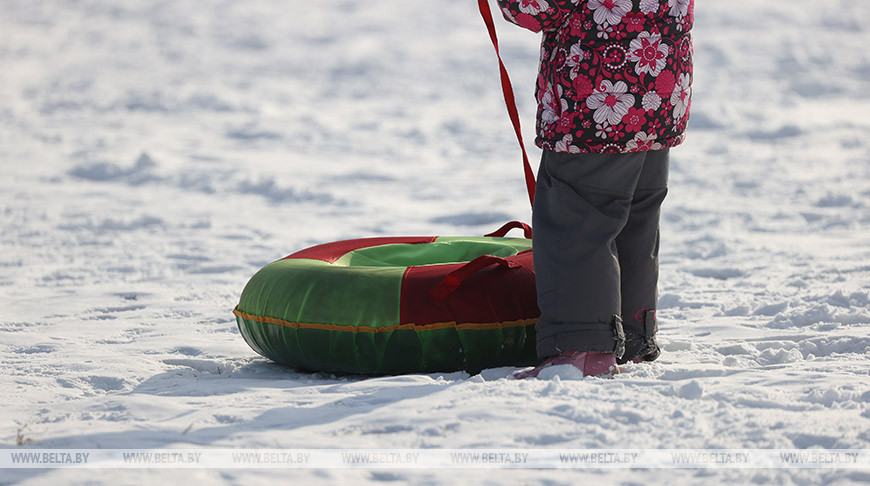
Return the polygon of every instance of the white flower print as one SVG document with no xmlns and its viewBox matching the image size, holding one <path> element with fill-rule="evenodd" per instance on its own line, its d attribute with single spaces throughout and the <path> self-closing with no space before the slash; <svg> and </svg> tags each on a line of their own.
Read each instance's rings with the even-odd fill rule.
<svg viewBox="0 0 870 486">
<path fill-rule="evenodd" d="M 657 11 L 659 7 L 659 0 L 641 0 L 640 5 L 640 11 L 645 14 L 653 13 Z"/>
<path fill-rule="evenodd" d="M 624 81 L 618 81 L 614 84 L 608 80 L 604 80 L 596 91 L 587 98 L 586 105 L 590 108 L 595 110 L 593 118 L 596 123 L 601 123 L 606 122 L 611 125 L 618 124 L 628 112 L 628 109 L 634 105 L 635 101 L 634 95 L 627 93 L 628 87 Z"/>
<path fill-rule="evenodd" d="M 635 135 L 635 138 L 629 141 L 626 145 L 626 149 L 630 151 L 645 151 L 658 150 L 662 148 L 662 145 L 656 141 L 657 136 L 654 134 L 648 134 L 644 132 L 640 132 Z"/>
<path fill-rule="evenodd" d="M 642 99 L 642 106 L 644 110 L 657 110 L 660 106 L 662 101 L 660 96 L 654 91 L 650 91 L 645 94 Z"/>
<path fill-rule="evenodd" d="M 571 46 L 570 51 L 565 62 L 569 67 L 574 67 L 580 64 L 584 59 L 585 52 L 582 48 L 581 44 L 579 42 Z"/>
<path fill-rule="evenodd" d="M 655 77 L 659 75 L 666 64 L 666 60 L 668 52 L 668 46 L 663 43 L 660 35 L 647 32 L 642 32 L 639 36 L 631 41 L 628 55 L 628 59 L 633 62 L 637 62 L 635 69 L 636 73 L 639 74 L 646 72 Z"/>
<path fill-rule="evenodd" d="M 675 120 L 679 120 L 683 118 L 689 106 L 691 98 L 690 77 L 689 73 L 682 73 L 679 77 L 678 86 L 671 95 L 670 101 L 674 108 L 673 116 Z"/>
<path fill-rule="evenodd" d="M 611 34 L 613 33 L 613 28 L 606 24 L 595 24 L 598 32 L 596 37 L 604 39 L 609 39 Z"/>
<path fill-rule="evenodd" d="M 560 141 L 556 142 L 555 147 L 555 152 L 580 153 L 580 148 L 572 144 L 573 140 L 573 136 L 567 133 Z"/>
<path fill-rule="evenodd" d="M 600 138 L 605 139 L 609 136 L 613 129 L 610 125 L 605 122 L 601 124 L 596 124 L 596 131 L 595 135 Z"/>
<path fill-rule="evenodd" d="M 593 20 L 599 24 L 607 23 L 611 25 L 615 25 L 619 23 L 625 14 L 629 12 L 632 8 L 632 0 L 589 0 L 588 4 L 588 8 L 594 10 Z"/>
<path fill-rule="evenodd" d="M 541 120 L 545 125 L 551 125 L 557 122 L 560 118 L 562 113 L 568 110 L 568 104 L 567 100 L 561 98 L 562 90 L 562 86 L 558 86 L 558 96 L 554 96 L 551 90 L 548 90 L 543 94 L 541 102 L 542 107 Z"/>
<path fill-rule="evenodd" d="M 690 0 L 669 0 L 668 5 L 670 8 L 669 15 L 680 18 L 687 15 L 689 6 Z"/>
<path fill-rule="evenodd" d="M 538 14 L 542 11 L 548 11 L 550 8 L 548 3 L 544 0 L 520 0 L 518 8 L 522 12 L 533 16 Z"/>
<path fill-rule="evenodd" d="M 541 101 L 542 112 L 540 116 L 543 124 L 550 125 L 556 122 L 559 117 L 556 111 L 556 106 L 554 98 L 551 91 L 547 89 L 543 94 Z"/>
</svg>

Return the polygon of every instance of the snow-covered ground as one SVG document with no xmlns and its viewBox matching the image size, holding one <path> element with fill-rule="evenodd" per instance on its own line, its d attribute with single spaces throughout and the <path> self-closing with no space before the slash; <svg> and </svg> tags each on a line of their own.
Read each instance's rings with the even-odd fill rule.
<svg viewBox="0 0 870 486">
<path fill-rule="evenodd" d="M 315 243 L 373 235 L 480 235 L 511 219 L 530 220 L 518 151 L 501 99 L 496 61 L 474 2 L 213 0 L 0 0 L 0 446 L 39 448 L 477 448 L 868 448 L 870 440 L 870 2 L 849 0 L 700 1 L 696 8 L 696 86 L 688 141 L 672 152 L 671 192 L 664 208 L 660 305 L 662 357 L 653 364 L 630 364 L 615 380 L 578 379 L 563 369 L 545 379 L 515 381 L 506 367 L 471 377 L 464 373 L 369 378 L 300 373 L 259 358 L 240 338 L 231 312 L 247 279 L 265 263 Z M 867 484 L 868 470 L 342 470 L 32 470 L 0 470 L 0 482 L 42 483 L 216 481 L 238 484 L 349 479 L 363 482 L 576 483 L 583 478 L 632 484 L 731 483 Z M 500 21 L 504 54 L 518 94 L 527 137 L 531 144 L 534 110 L 532 95 L 539 37 Z"/>
</svg>

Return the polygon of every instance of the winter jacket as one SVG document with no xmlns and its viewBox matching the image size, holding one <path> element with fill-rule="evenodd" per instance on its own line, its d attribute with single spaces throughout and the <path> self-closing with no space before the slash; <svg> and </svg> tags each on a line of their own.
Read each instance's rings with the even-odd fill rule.
<svg viewBox="0 0 870 486">
<path fill-rule="evenodd" d="M 694 0 L 498 0 L 506 19 L 520 26 L 543 34 L 540 68 L 535 91 L 538 103 L 536 144 L 541 148 L 570 153 L 632 152 L 662 149 L 680 144 L 683 140 L 691 102 L 693 49 L 691 36 Z"/>
</svg>

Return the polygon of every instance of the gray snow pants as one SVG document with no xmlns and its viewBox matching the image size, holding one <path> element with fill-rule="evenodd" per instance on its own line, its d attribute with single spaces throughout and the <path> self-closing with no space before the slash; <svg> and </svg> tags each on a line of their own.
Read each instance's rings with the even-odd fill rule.
<svg viewBox="0 0 870 486">
<path fill-rule="evenodd" d="M 655 312 L 657 296 L 660 207 L 667 193 L 669 149 L 621 154 L 571 154 L 544 150 L 538 175 L 533 212 L 533 251 L 540 315 L 536 328 L 538 357 L 543 358 L 569 350 L 614 353 L 621 363 L 638 357 L 651 362 L 661 353 L 655 339 L 657 328 Z"/>
</svg>

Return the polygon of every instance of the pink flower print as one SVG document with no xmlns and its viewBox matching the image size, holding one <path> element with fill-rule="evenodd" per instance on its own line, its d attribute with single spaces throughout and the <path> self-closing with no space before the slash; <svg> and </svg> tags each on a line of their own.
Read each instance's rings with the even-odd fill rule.
<svg viewBox="0 0 870 486">
<path fill-rule="evenodd" d="M 588 29 L 584 27 L 584 23 L 582 17 L 576 16 L 570 21 L 571 35 L 577 37 L 581 37 L 585 35 L 585 33 Z"/>
<path fill-rule="evenodd" d="M 624 15 L 632 9 L 632 0 L 588 0 L 588 8 L 594 11 L 593 18 L 597 24 L 607 23 L 613 25 L 620 23 Z"/>
<path fill-rule="evenodd" d="M 644 132 L 640 132 L 635 135 L 634 139 L 630 140 L 626 145 L 626 149 L 630 151 L 645 151 L 658 150 L 662 148 L 662 145 L 656 141 L 657 136 L 653 134 L 648 134 Z"/>
<path fill-rule="evenodd" d="M 582 75 L 578 75 L 573 81 L 573 85 L 575 92 L 578 97 L 584 97 L 594 92 L 593 84 L 591 80 L 587 77 Z"/>
<path fill-rule="evenodd" d="M 608 123 L 612 125 L 619 123 L 628 112 L 628 109 L 634 105 L 635 101 L 634 95 L 627 93 L 628 87 L 624 81 L 618 81 L 614 84 L 607 80 L 603 80 L 597 90 L 587 98 L 586 104 L 589 108 L 594 109 L 593 119 L 599 124 Z"/>
<path fill-rule="evenodd" d="M 652 135 L 655 134 L 659 134 L 663 133 L 663 119 L 657 117 L 652 119 L 650 126 L 646 127 L 647 128 L 646 132 Z"/>
<path fill-rule="evenodd" d="M 520 26 L 528 29 L 534 32 L 539 32 L 542 28 L 541 24 L 536 18 L 528 14 L 524 13 L 519 13 L 516 17 L 516 23 Z"/>
<path fill-rule="evenodd" d="M 676 83 L 674 75 L 671 71 L 663 71 L 656 79 L 655 87 L 657 91 L 661 97 L 666 98 L 670 96 L 674 89 Z"/>
<path fill-rule="evenodd" d="M 618 44 L 610 44 L 605 50 L 603 54 L 603 63 L 613 70 L 621 69 L 627 60 L 627 54 L 624 47 L 623 47 Z"/>
<path fill-rule="evenodd" d="M 662 43 L 661 35 L 642 32 L 639 36 L 631 41 L 629 49 L 628 58 L 630 61 L 637 62 L 635 69 L 636 73 L 639 74 L 646 72 L 655 77 L 659 75 L 666 64 L 666 59 L 668 52 L 668 46 Z"/>
<path fill-rule="evenodd" d="M 567 113 L 563 111 L 562 116 L 558 119 L 554 129 L 555 132 L 565 134 L 571 133 L 575 128 L 576 126 L 574 122 L 576 117 L 576 113 L 572 114 Z M 567 109 L 567 102 L 564 103 L 564 108 Z"/>
<path fill-rule="evenodd" d="M 620 139 L 626 134 L 617 128 L 613 130 L 613 131 L 610 135 L 615 141 Z"/>
<path fill-rule="evenodd" d="M 626 32 L 642 32 L 646 18 L 644 14 L 634 12 L 630 12 L 625 16 L 626 20 Z"/>
<path fill-rule="evenodd" d="M 539 72 L 537 80 L 537 87 L 539 92 L 542 92 L 548 89 L 548 84 L 546 78 L 543 74 Z"/>
<path fill-rule="evenodd" d="M 640 132 L 646 121 L 645 110 L 631 107 L 628 112 L 622 120 L 625 124 L 626 131 L 633 132 Z"/>
<path fill-rule="evenodd" d="M 519 5 L 519 11 L 533 16 L 538 14 L 542 11 L 547 12 L 550 8 L 548 4 L 545 0 L 520 0 Z"/>
</svg>

